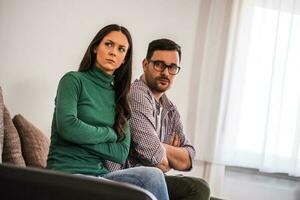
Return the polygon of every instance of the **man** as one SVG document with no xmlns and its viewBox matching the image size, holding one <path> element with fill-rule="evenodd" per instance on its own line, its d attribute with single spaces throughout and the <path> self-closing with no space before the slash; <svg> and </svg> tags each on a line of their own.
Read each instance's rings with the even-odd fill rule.
<svg viewBox="0 0 300 200">
<path fill-rule="evenodd" d="M 173 103 L 167 97 L 165 93 L 171 86 L 176 75 L 180 70 L 181 49 L 179 45 L 172 41 L 167 39 L 160 39 L 150 42 L 146 57 L 143 61 L 143 75 L 132 84 L 129 95 L 129 99 L 132 110 L 132 116 L 130 121 L 130 125 L 132 137 L 132 149 L 125 167 L 132 167 L 141 165 L 148 166 L 155 166 L 159 168 L 164 172 L 168 172 L 171 169 L 186 171 L 192 169 L 192 161 L 195 155 L 194 148 L 184 134 L 179 112 Z M 170 176 L 166 175 L 165 177 L 168 188 L 170 199 L 187 199 L 208 200 L 210 195 L 209 187 L 204 180 L 192 177 L 178 176 Z M 108 168 L 114 168 L 109 164 L 108 164 Z"/>
</svg>

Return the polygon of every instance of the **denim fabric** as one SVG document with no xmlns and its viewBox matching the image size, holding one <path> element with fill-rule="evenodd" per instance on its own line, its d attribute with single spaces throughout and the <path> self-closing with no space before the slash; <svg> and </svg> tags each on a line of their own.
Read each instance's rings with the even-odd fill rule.
<svg viewBox="0 0 300 200">
<path fill-rule="evenodd" d="M 152 167 L 133 167 L 135 168 L 130 168 L 122 170 L 111 172 L 102 176 L 104 178 L 118 182 L 123 182 L 135 185 L 140 187 L 149 191 L 159 200 L 167 200 L 169 199 L 166 182 L 165 181 L 164 174 L 159 169 Z"/>
</svg>

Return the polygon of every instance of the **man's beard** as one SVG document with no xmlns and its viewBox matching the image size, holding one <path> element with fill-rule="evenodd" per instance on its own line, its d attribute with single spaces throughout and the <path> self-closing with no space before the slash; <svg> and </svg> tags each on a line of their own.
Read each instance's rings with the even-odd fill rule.
<svg viewBox="0 0 300 200">
<path fill-rule="evenodd" d="M 158 77 L 154 79 L 153 79 L 150 81 L 148 81 L 149 85 L 149 87 L 152 91 L 157 92 L 158 92 L 162 93 L 169 89 L 170 85 L 170 80 L 166 77 L 161 76 L 159 77 Z M 167 82 L 167 86 L 163 87 L 160 86 L 163 84 L 159 83 L 157 83 L 161 80 L 165 81 Z"/>
</svg>

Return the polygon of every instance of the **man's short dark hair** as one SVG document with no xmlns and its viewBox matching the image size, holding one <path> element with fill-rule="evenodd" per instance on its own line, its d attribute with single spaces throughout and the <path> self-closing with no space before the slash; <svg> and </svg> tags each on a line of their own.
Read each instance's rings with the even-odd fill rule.
<svg viewBox="0 0 300 200">
<path fill-rule="evenodd" d="M 160 39 L 154 40 L 151 42 L 149 44 L 147 52 L 146 59 L 151 59 L 151 58 L 153 55 L 154 51 L 159 50 L 174 50 L 178 52 L 179 56 L 179 60 L 181 60 L 181 47 L 173 41 L 172 40 L 163 38 L 164 39 Z"/>
</svg>

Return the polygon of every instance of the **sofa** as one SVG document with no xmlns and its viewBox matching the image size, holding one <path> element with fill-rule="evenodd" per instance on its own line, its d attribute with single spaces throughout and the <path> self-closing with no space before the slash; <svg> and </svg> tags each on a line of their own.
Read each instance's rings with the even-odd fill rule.
<svg viewBox="0 0 300 200">
<path fill-rule="evenodd" d="M 81 177 L 55 172 L 45 169 L 47 156 L 49 148 L 50 140 L 45 134 L 22 115 L 18 114 L 11 118 L 8 108 L 4 105 L 2 90 L 0 85 L 0 186 L 3 199 L 19 199 L 23 197 L 33 199 L 104 199 L 132 200 L 136 199 L 140 200 L 147 199 L 156 199 L 150 192 L 128 184 L 100 180 L 89 177 Z M 211 200 L 222 200 L 215 198 L 211 197 Z"/>
<path fill-rule="evenodd" d="M 11 118 L 9 111 L 4 103 L 2 91 L 0 86 L 0 183 L 1 199 L 46 199 L 44 200 L 57 199 L 59 200 L 64 199 L 93 199 L 110 200 L 114 199 L 127 200 L 153 200 L 157 199 L 150 192 L 126 183 L 118 183 L 107 180 L 100 180 L 96 178 L 77 175 L 73 175 L 56 172 L 45 169 L 47 156 L 50 142 L 48 138 L 41 131 L 22 115 L 18 114 Z"/>
<path fill-rule="evenodd" d="M 117 183 L 109 180 L 101 179 L 79 175 L 73 175 L 65 174 L 43 169 L 30 167 L 23 167 L 7 164 L 0 164 L 0 177 L 1 199 L 14 199 L 53 200 L 51 199 L 60 200 L 65 200 L 69 199 L 76 200 L 96 200 L 94 199 L 109 200 L 118 199 L 125 200 L 152 200 L 156 199 L 150 192 L 126 183 Z"/>
</svg>

